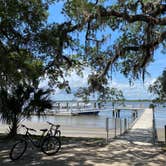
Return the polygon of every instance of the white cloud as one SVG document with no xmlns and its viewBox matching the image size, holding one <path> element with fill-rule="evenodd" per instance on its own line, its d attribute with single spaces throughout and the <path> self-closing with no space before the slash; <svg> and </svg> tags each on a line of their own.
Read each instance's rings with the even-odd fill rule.
<svg viewBox="0 0 166 166">
<path fill-rule="evenodd" d="M 149 93 L 148 89 L 149 85 L 153 83 L 156 79 L 157 78 L 149 78 L 151 77 L 147 78 L 146 79 L 144 83 L 141 80 L 135 81 L 133 85 L 130 85 L 127 79 L 123 79 L 123 81 L 121 78 L 121 80 L 117 78 L 112 80 L 109 82 L 110 86 L 110 87 L 114 87 L 120 89 L 118 90 L 122 90 L 124 95 L 126 99 L 152 99 L 153 97 L 153 95 Z"/>
<path fill-rule="evenodd" d="M 120 89 L 118 90 L 122 90 L 124 95 L 126 99 L 151 99 L 152 97 L 152 96 L 148 91 L 148 89 L 149 85 L 153 83 L 156 79 L 154 78 L 147 78 L 144 83 L 141 81 L 136 81 L 131 87 L 127 79 L 121 80 L 117 78 L 115 79 L 113 78 L 110 82 L 109 80 L 110 87 L 114 87 Z M 90 68 L 86 68 L 83 72 L 83 77 L 77 75 L 76 72 L 72 72 L 71 75 L 66 78 L 69 82 L 72 92 L 75 92 L 77 88 L 81 87 L 85 87 L 88 85 L 87 80 L 88 80 L 88 76 L 90 73 Z M 66 90 L 55 89 L 55 91 L 52 97 L 55 100 L 70 100 L 74 99 L 74 95 L 72 94 L 68 94 L 64 91 Z M 48 78 L 47 78 L 40 83 L 40 87 L 47 87 L 48 85 Z"/>
<path fill-rule="evenodd" d="M 66 78 L 69 82 L 69 83 L 72 88 L 85 87 L 88 85 L 87 79 L 88 81 L 88 76 L 90 73 L 90 69 L 89 68 L 85 68 L 83 72 L 83 77 L 82 77 L 78 75 L 77 74 L 75 71 L 71 73 L 71 76 L 67 76 Z"/>
</svg>

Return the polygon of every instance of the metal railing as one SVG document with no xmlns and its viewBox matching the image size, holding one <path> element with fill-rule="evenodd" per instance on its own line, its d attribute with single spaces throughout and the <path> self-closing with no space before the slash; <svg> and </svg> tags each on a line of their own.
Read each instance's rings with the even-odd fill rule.
<svg viewBox="0 0 166 166">
<path fill-rule="evenodd" d="M 118 137 L 119 136 L 127 132 L 134 124 L 137 119 L 137 117 L 129 117 L 127 118 L 106 118 L 106 141 L 107 143 L 109 139 Z M 111 125 L 110 123 L 111 121 Z"/>
</svg>

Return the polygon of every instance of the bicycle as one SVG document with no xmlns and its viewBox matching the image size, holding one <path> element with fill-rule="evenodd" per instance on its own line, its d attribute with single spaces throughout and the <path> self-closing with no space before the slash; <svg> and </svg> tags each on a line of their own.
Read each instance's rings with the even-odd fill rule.
<svg viewBox="0 0 166 166">
<path fill-rule="evenodd" d="M 54 132 L 54 135 L 53 132 L 53 126 L 57 126 L 56 127 L 57 130 L 60 126 L 59 125 L 55 125 L 50 123 L 50 129 L 41 129 L 39 130 L 43 132 L 39 140 L 37 141 L 35 141 L 32 135 L 29 131 L 33 131 L 35 132 L 37 131 L 31 128 L 26 127 L 25 125 L 21 125 L 22 127 L 26 129 L 26 135 L 25 133 L 24 138 L 19 139 L 13 146 L 9 154 L 10 159 L 13 161 L 20 159 L 25 152 L 27 148 L 29 142 L 34 146 L 41 149 L 41 151 L 47 155 L 52 155 L 57 153 L 61 147 L 61 144 L 60 135 L 57 137 Z M 58 131 L 60 131 L 59 129 Z"/>
<path fill-rule="evenodd" d="M 50 130 L 50 135 L 59 137 L 60 139 L 61 135 L 61 131 L 59 130 L 58 130 L 60 126 L 61 125 L 56 125 L 52 123 L 47 121 L 47 122 L 50 126 L 49 132 Z"/>
</svg>

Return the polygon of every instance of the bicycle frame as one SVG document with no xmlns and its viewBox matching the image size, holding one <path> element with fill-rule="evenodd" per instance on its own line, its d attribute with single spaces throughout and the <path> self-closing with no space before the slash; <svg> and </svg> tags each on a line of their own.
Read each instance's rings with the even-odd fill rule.
<svg viewBox="0 0 166 166">
<path fill-rule="evenodd" d="M 48 155 L 52 155 L 58 152 L 61 147 L 61 140 L 56 137 L 56 136 L 50 134 L 52 134 L 50 130 L 52 129 L 52 126 L 49 131 L 49 129 L 40 129 L 40 131 L 44 132 L 37 138 L 39 139 L 35 139 L 33 135 L 32 135 L 30 131 L 35 131 L 36 133 L 36 130 L 29 128 L 24 125 L 22 125 L 26 130 L 25 135 L 16 142 L 13 146 L 9 154 L 10 158 L 14 161 L 19 159 L 25 152 L 27 148 L 28 143 L 30 143 L 37 148 L 41 148 L 39 149 L 44 153 Z"/>
<path fill-rule="evenodd" d="M 49 133 L 51 134 L 49 135 L 61 137 L 61 131 L 57 129 L 61 126 L 59 125 L 54 125 L 54 124 L 47 121 L 47 122 L 50 126 Z"/>
<path fill-rule="evenodd" d="M 47 135 L 48 137 L 48 133 L 45 137 L 44 134 L 45 133 L 43 133 L 38 141 L 35 141 L 33 137 L 32 139 L 33 135 L 28 132 L 28 131 L 27 129 L 25 136 L 25 138 L 31 142 L 33 146 L 37 147 L 38 148 L 42 147 L 41 146 L 41 144 L 43 140 Z"/>
<path fill-rule="evenodd" d="M 26 132 L 24 136 L 25 140 L 30 141 L 31 144 L 32 142 L 32 145 L 38 148 L 40 148 L 43 141 L 46 137 L 52 136 L 56 137 L 56 136 L 60 137 L 61 135 L 61 134 L 60 130 L 57 129 L 61 126 L 59 125 L 55 125 L 49 122 L 46 122 L 50 125 L 50 129 L 47 129 L 45 132 L 44 130 L 38 141 L 34 140 L 33 136 L 29 131 L 29 130 L 36 131 L 36 130 L 29 128 L 28 128 L 24 125 L 21 126 L 24 127 L 26 130 Z"/>
</svg>

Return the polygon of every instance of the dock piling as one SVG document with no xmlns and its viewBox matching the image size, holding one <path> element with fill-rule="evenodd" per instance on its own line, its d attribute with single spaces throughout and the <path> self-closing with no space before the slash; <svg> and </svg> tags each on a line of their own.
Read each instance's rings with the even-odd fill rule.
<svg viewBox="0 0 166 166">
<path fill-rule="evenodd" d="M 125 117 L 124 122 L 124 133 L 127 129 L 127 119 Z"/>
<path fill-rule="evenodd" d="M 116 133 L 117 126 L 116 121 L 117 123 L 117 118 L 115 118 L 115 139 L 117 134 Z"/>
<path fill-rule="evenodd" d="M 166 125 L 164 126 L 165 130 L 165 145 L 166 143 Z"/>
<path fill-rule="evenodd" d="M 120 117 L 120 136 L 122 133 L 122 119 Z"/>
<path fill-rule="evenodd" d="M 108 143 L 108 139 L 109 129 L 109 118 L 107 116 L 106 121 L 106 143 Z"/>
</svg>

